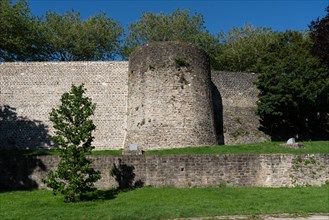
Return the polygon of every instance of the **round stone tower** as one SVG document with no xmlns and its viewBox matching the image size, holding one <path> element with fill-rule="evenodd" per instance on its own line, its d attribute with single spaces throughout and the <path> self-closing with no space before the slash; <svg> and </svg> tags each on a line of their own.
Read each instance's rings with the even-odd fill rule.
<svg viewBox="0 0 329 220">
<path fill-rule="evenodd" d="M 214 124 L 214 117 L 211 93 L 210 64 L 207 54 L 203 51 L 187 43 L 171 42 L 161 42 L 157 43 L 152 43 L 139 48 L 130 55 L 129 63 L 127 133 L 125 141 L 125 151 L 127 154 L 131 150 L 144 150 L 185 147 L 190 146 L 197 146 L 216 145 L 217 141 Z"/>
</svg>

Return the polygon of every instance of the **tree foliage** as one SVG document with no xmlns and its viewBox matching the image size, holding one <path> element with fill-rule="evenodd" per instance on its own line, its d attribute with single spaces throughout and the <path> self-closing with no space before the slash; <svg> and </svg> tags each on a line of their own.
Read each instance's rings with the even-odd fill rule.
<svg viewBox="0 0 329 220">
<path fill-rule="evenodd" d="M 92 150 L 94 148 L 91 144 L 93 139 L 92 132 L 95 128 L 95 126 L 90 118 L 92 116 L 95 109 L 95 104 L 92 103 L 90 98 L 84 96 L 85 88 L 84 90 L 83 85 L 77 86 L 72 85 L 70 93 L 64 93 L 61 98 L 61 104 L 58 109 L 53 109 L 49 116 L 54 125 L 55 133 L 54 140 L 58 145 L 60 153 L 60 160 L 56 171 L 50 171 L 48 174 L 48 178 L 44 181 L 48 187 L 52 188 L 54 193 L 63 193 L 65 201 L 70 202 L 80 201 L 84 193 L 94 190 L 93 184 L 100 178 L 100 173 L 91 167 L 92 160 L 86 157 Z"/>
<path fill-rule="evenodd" d="M 221 43 L 221 47 L 219 49 L 216 54 L 216 58 L 218 69 L 227 71 L 244 72 L 253 72 L 257 73 L 261 71 L 262 65 L 261 60 L 265 55 L 269 49 L 269 45 L 273 44 L 277 39 L 277 33 L 268 28 L 255 28 L 250 25 L 246 25 L 241 28 L 235 28 L 231 29 L 228 33 L 221 32 L 218 36 Z"/>
<path fill-rule="evenodd" d="M 43 17 L 35 17 L 31 15 L 27 1 L 23 0 L 19 0 L 14 4 L 9 0 L 1 0 L 0 5 L 0 61 L 74 61 L 97 60 L 113 60 L 119 55 L 121 48 L 121 40 L 124 31 L 118 22 L 108 17 L 103 12 L 91 17 L 84 21 L 81 18 L 80 13 L 75 13 L 73 10 L 61 15 L 54 12 L 49 12 Z"/>
<path fill-rule="evenodd" d="M 311 33 L 311 37 L 314 43 L 313 46 L 312 51 L 314 55 L 318 57 L 329 67 L 329 6 L 327 6 L 326 11 L 327 11 L 327 15 L 323 18 L 320 20 L 318 19 L 312 22 L 311 21 L 310 29 Z"/>
<path fill-rule="evenodd" d="M 191 15 L 189 11 L 177 9 L 171 14 L 167 14 L 161 13 L 157 14 L 151 13 L 144 13 L 139 20 L 128 27 L 129 33 L 125 40 L 125 51 L 124 56 L 128 57 L 131 52 L 137 47 L 151 42 L 166 41 L 178 41 L 191 43 L 207 51 L 211 58 L 213 57 L 219 42 L 217 39 L 206 30 L 204 18 L 201 14 L 196 13 Z"/>
<path fill-rule="evenodd" d="M 28 5 L 27 1 L 23 0 L 16 2 L 14 5 L 11 0 L 0 0 L 0 61 L 23 61 L 38 60 L 40 52 L 40 41 L 41 39 L 39 35 L 39 20 L 31 15 Z"/>
<path fill-rule="evenodd" d="M 328 124 L 329 117 L 328 112 L 329 100 L 328 96 L 329 92 L 329 76 L 328 69 L 323 66 L 316 58 L 311 55 L 312 42 L 307 34 L 303 34 L 296 31 L 287 31 L 278 35 L 278 41 L 269 45 L 269 49 L 266 54 L 262 59 L 263 66 L 261 71 L 258 75 L 258 79 L 257 86 L 260 91 L 258 106 L 258 113 L 262 120 L 263 129 L 272 136 L 273 140 L 285 140 L 290 137 L 295 136 L 302 140 L 329 138 L 329 131 Z"/>
<path fill-rule="evenodd" d="M 81 20 L 80 13 L 75 13 L 74 11 L 70 11 L 62 15 L 60 15 L 54 12 L 48 12 L 43 20 L 42 25 L 43 30 L 46 37 L 47 49 L 47 60 L 70 61 L 99 60 L 113 60 L 119 52 L 120 48 L 120 39 L 123 34 L 123 29 L 119 24 L 119 23 L 110 18 L 106 17 L 106 13 L 101 13 L 91 17 L 84 21 Z"/>
</svg>

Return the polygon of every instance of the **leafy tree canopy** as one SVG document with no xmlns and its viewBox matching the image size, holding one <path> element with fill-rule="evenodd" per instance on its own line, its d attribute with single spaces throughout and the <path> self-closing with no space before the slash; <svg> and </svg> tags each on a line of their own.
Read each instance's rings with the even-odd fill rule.
<svg viewBox="0 0 329 220">
<path fill-rule="evenodd" d="M 42 25 L 44 33 L 46 37 L 47 48 L 48 48 L 47 60 L 70 61 L 97 60 L 113 60 L 119 52 L 120 44 L 121 43 L 120 39 L 122 36 L 124 31 L 117 21 L 107 17 L 105 13 L 101 13 L 91 17 L 84 21 L 81 20 L 80 13 L 75 13 L 74 11 L 70 11 L 62 15 L 60 15 L 54 12 L 48 12 L 43 20 Z"/>
<path fill-rule="evenodd" d="M 327 15 L 323 18 L 320 20 L 318 19 L 312 22 L 311 21 L 310 29 L 311 33 L 311 37 L 314 43 L 313 46 L 312 50 L 313 54 L 320 58 L 329 68 L 329 6 L 327 6 L 326 11 L 327 11 Z"/>
<path fill-rule="evenodd" d="M 28 7 L 27 1 L 23 0 L 16 2 L 14 5 L 11 0 L 0 0 L 0 61 L 20 61 L 22 60 L 27 61 L 34 60 L 38 60 L 39 46 L 38 31 L 39 33 L 39 23 L 38 19 L 32 16 Z"/>
<path fill-rule="evenodd" d="M 329 130 L 328 126 L 329 122 L 328 113 L 329 100 L 328 96 L 329 90 L 329 71 L 316 58 L 311 55 L 312 42 L 309 36 L 296 31 L 287 31 L 278 35 L 278 41 L 269 45 L 269 49 L 266 54 L 262 59 L 263 66 L 261 71 L 258 76 L 257 86 L 260 91 L 258 106 L 258 113 L 261 117 L 262 121 L 263 129 L 272 136 L 274 140 L 285 140 L 291 136 L 295 136 L 303 140 L 328 138 Z"/>
<path fill-rule="evenodd" d="M 188 10 L 182 10 L 178 9 L 171 14 L 167 14 L 161 13 L 157 14 L 151 13 L 144 13 L 139 20 L 128 27 L 129 33 L 125 40 L 125 47 L 124 56 L 128 57 L 131 52 L 137 47 L 151 42 L 162 41 L 177 41 L 193 43 L 207 51 L 211 58 L 212 58 L 219 43 L 218 39 L 217 39 L 206 30 L 204 18 L 201 14 L 196 13 L 191 15 Z"/>
<path fill-rule="evenodd" d="M 14 4 L 9 0 L 0 0 L 0 61 L 71 61 L 94 60 L 113 60 L 119 55 L 121 40 L 124 30 L 119 23 L 111 18 L 107 17 L 105 13 L 100 13 L 91 17 L 84 21 L 81 18 L 80 13 L 75 13 L 73 10 L 61 15 L 54 12 L 49 12 L 43 17 L 36 17 L 32 16 L 26 0 L 19 0 Z"/>
<path fill-rule="evenodd" d="M 259 73 L 262 65 L 261 58 L 266 54 L 269 49 L 269 45 L 274 43 L 277 39 L 277 33 L 273 31 L 269 28 L 255 28 L 248 24 L 241 28 L 233 28 L 227 33 L 222 32 L 218 35 L 221 45 L 217 52 L 216 57 L 216 62 L 218 65 L 218 69 L 222 70 L 240 72 L 254 72 Z"/>
</svg>

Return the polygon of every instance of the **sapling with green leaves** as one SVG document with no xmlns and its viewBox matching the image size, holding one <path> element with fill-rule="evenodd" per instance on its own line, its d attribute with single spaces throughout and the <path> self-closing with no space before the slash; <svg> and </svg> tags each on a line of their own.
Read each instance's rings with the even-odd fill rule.
<svg viewBox="0 0 329 220">
<path fill-rule="evenodd" d="M 60 160 L 56 171 L 50 171 L 48 174 L 48 178 L 44 180 L 47 186 L 53 189 L 54 194 L 59 193 L 63 193 L 65 202 L 76 202 L 81 200 L 84 193 L 95 190 L 94 185 L 95 182 L 100 179 L 100 173 L 91 167 L 92 160 L 86 156 L 91 153 L 91 152 L 94 147 L 91 144 L 94 138 L 92 134 L 96 127 L 90 118 L 93 114 L 95 109 L 95 104 L 92 103 L 91 98 L 83 96 L 86 90 L 83 84 L 79 86 L 72 85 L 71 91 L 63 94 L 61 98 L 61 105 L 56 109 L 52 109 L 50 116 L 50 120 L 53 124 L 55 132 L 53 139 L 58 145 L 58 148 L 60 152 Z"/>
</svg>

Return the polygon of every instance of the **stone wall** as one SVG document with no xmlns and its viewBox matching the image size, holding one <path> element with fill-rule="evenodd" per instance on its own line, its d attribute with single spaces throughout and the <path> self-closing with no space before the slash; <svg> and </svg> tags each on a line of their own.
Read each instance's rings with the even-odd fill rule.
<svg viewBox="0 0 329 220">
<path fill-rule="evenodd" d="M 104 188 L 116 186 L 114 178 L 109 176 L 109 170 L 113 163 L 124 165 L 131 168 L 136 176 L 134 180 L 155 187 L 173 186 L 176 187 L 199 187 L 225 185 L 232 186 L 253 186 L 276 187 L 287 187 L 299 185 L 321 185 L 329 182 L 329 154 L 300 155 L 280 154 L 275 154 L 271 155 L 176 155 L 154 156 L 135 155 L 115 156 L 92 156 L 95 169 L 101 171 L 102 177 L 96 184 L 98 188 Z M 50 156 L 38 156 L 36 157 L 0 157 L 0 186 L 13 189 L 24 188 L 44 188 L 45 186 L 41 183 L 41 179 L 46 177 L 46 172 L 55 168 L 58 162 L 58 157 Z"/>
<path fill-rule="evenodd" d="M 85 83 L 87 94 L 96 104 L 94 119 L 97 129 L 94 134 L 95 138 L 93 143 L 97 149 L 120 149 L 124 147 L 127 125 L 128 75 L 128 62 L 33 62 L 29 63 L 0 63 L 0 149 L 9 148 L 13 149 L 42 148 L 52 147 L 51 136 L 53 132 L 49 116 L 51 109 L 59 105 L 60 96 L 65 92 L 69 91 L 72 83 L 78 84 Z M 268 139 L 263 133 L 258 131 L 259 119 L 255 114 L 258 91 L 253 83 L 256 79 L 254 74 L 218 72 L 214 71 L 212 75 L 212 88 L 213 102 L 215 109 L 214 117 L 219 144 L 247 143 L 258 142 Z M 201 133 L 206 130 L 197 128 L 203 121 L 202 116 L 206 119 L 212 117 L 208 110 L 203 109 L 201 100 L 195 97 L 195 101 L 200 102 L 189 109 L 185 106 L 179 114 L 189 116 L 194 114 L 199 122 L 190 122 L 190 128 L 193 124 Z M 185 96 L 181 96 L 181 86 L 175 90 L 167 90 L 172 99 L 171 103 L 174 109 L 162 109 L 161 105 L 157 106 L 156 102 L 153 102 L 155 109 L 166 111 L 172 115 L 178 113 L 173 111 L 181 105 L 178 101 L 185 102 Z M 157 122 L 152 117 L 145 118 L 143 127 L 146 127 Z M 185 135 L 175 138 L 175 140 L 194 139 L 194 135 Z M 188 91 L 192 91 L 190 85 L 184 85 L 184 94 L 188 96 Z M 186 82 L 177 75 L 177 84 Z M 199 91 L 203 89 L 201 83 L 198 87 L 192 88 Z M 186 80 L 191 80 L 192 75 L 186 74 Z M 209 130 L 213 126 L 209 120 Z M 207 137 L 214 135 L 210 131 Z M 137 124 L 143 122 L 141 117 Z M 156 83 L 151 86 L 156 89 Z M 172 135 L 180 134 L 174 131 Z M 161 147 L 167 145 L 162 142 Z M 203 116 L 192 109 L 199 111 Z"/>
<path fill-rule="evenodd" d="M 125 142 L 125 149 L 129 149 L 130 144 L 137 144 L 139 149 L 143 150 L 167 148 L 174 148 L 192 146 L 209 146 L 218 144 L 214 126 L 214 114 L 211 93 L 210 65 L 208 55 L 203 51 L 187 43 L 167 42 L 149 44 L 137 49 L 130 57 L 129 61 L 128 82 L 128 103 L 127 134 Z"/>
<path fill-rule="evenodd" d="M 126 123 L 127 95 L 127 74 L 128 62 L 32 62 L 30 63 L 0 63 L 0 149 L 7 148 L 17 148 L 21 149 L 34 148 L 48 148 L 52 146 L 50 135 L 53 134 L 52 124 L 49 120 L 49 114 L 51 109 L 59 105 L 61 95 L 70 90 L 72 84 L 79 84 L 84 83 L 87 90 L 87 96 L 91 97 L 96 106 L 95 114 L 93 118 L 97 130 L 94 133 L 95 139 L 93 143 L 98 149 L 121 149 L 124 143 Z"/>
<path fill-rule="evenodd" d="M 251 143 L 260 142 L 271 139 L 258 129 L 260 125 L 259 118 L 256 114 L 257 108 L 258 94 L 259 92 L 255 84 L 257 78 L 257 74 L 245 73 L 237 73 L 217 71 L 212 71 L 212 80 L 219 94 L 216 97 L 215 104 L 217 101 L 217 110 L 215 109 L 216 114 L 220 117 L 222 112 L 222 119 L 218 119 L 218 123 L 224 123 L 222 125 L 223 141 L 226 144 Z"/>
</svg>

